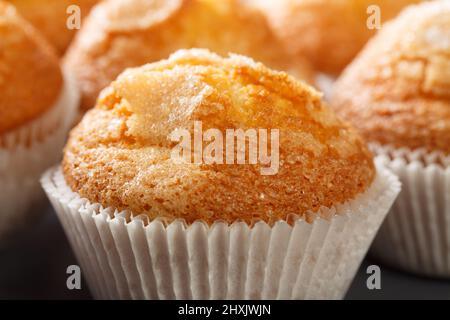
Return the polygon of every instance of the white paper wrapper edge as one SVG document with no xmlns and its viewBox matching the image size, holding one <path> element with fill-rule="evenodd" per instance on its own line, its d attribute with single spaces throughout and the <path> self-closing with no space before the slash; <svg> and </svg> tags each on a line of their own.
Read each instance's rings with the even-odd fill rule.
<svg viewBox="0 0 450 320">
<path fill-rule="evenodd" d="M 0 201 L 2 205 L 0 211 L 0 247 L 9 236 L 16 228 L 25 226 L 31 222 L 33 218 L 41 213 L 38 207 L 46 199 L 40 185 L 39 180 L 43 172 L 60 160 L 67 133 L 72 123 L 79 101 L 79 95 L 73 79 L 65 74 L 64 79 L 64 85 L 60 95 L 55 103 L 45 114 L 33 121 L 1 137 L 3 147 L 0 147 Z"/>
<path fill-rule="evenodd" d="M 100 299 L 333 299 L 343 298 L 360 264 L 385 216 L 400 190 L 398 179 L 377 163 L 377 176 L 370 188 L 356 199 L 332 209 L 337 212 L 329 221 L 318 218 L 311 224 L 299 219 L 292 226 L 283 221 L 278 222 L 271 226 L 259 221 L 251 228 L 243 222 L 237 222 L 231 225 L 219 222 L 209 226 L 200 221 L 187 226 L 179 220 L 165 226 L 161 221 L 155 220 L 145 225 L 141 217 L 132 217 L 126 212 L 115 212 L 81 198 L 67 187 L 59 167 L 50 170 L 42 177 L 42 184 L 54 207 L 71 243 L 94 296 Z"/>
<path fill-rule="evenodd" d="M 389 265 L 413 273 L 435 277 L 450 278 L 450 158 L 439 152 L 429 153 L 421 149 L 412 151 L 408 149 L 397 149 L 388 146 L 372 145 L 372 149 L 378 154 L 379 161 L 397 175 L 403 184 L 402 190 L 380 230 L 373 245 L 371 252 L 377 259 Z"/>
</svg>

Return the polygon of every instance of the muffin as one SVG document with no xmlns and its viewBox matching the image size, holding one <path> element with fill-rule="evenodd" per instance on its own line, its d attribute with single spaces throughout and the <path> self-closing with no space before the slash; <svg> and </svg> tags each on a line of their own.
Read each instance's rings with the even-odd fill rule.
<svg viewBox="0 0 450 320">
<path fill-rule="evenodd" d="M 299 57 L 294 57 L 286 53 L 271 31 L 263 15 L 236 0 L 217 1 L 207 0 L 173 0 L 164 2 L 153 0 L 112 0 L 99 4 L 85 22 L 74 43 L 69 50 L 65 61 L 67 66 L 77 77 L 82 94 L 81 111 L 83 113 L 94 106 L 99 92 L 118 76 L 124 69 L 167 58 L 172 53 L 177 50 L 198 47 L 210 49 L 221 54 L 236 53 L 247 55 L 261 61 L 274 68 L 288 71 L 306 80 L 312 81 L 312 74 L 306 62 Z"/>
<path fill-rule="evenodd" d="M 375 166 L 371 154 L 354 130 L 341 122 L 322 103 L 318 92 L 283 72 L 273 71 L 247 57 L 236 55 L 223 58 L 206 50 L 179 50 L 168 59 L 125 71 L 101 94 L 97 104 L 72 131 L 65 149 L 62 166 L 48 171 L 42 179 L 42 184 L 53 204 L 84 270 L 96 298 L 171 299 L 291 299 L 342 298 L 384 217 L 399 191 L 399 181 L 386 170 Z M 262 171 L 270 165 L 268 161 L 250 161 L 255 148 L 278 155 L 278 166 L 270 172 Z M 216 146 L 214 156 L 226 155 L 226 159 L 211 161 L 205 156 L 212 136 L 218 142 L 224 135 L 222 148 Z M 238 162 L 241 146 L 231 130 L 246 132 L 245 161 Z M 173 134 L 183 132 L 187 154 L 178 158 L 177 140 Z M 185 140 L 189 136 L 205 138 L 205 145 L 198 150 L 199 140 Z M 258 144 L 252 144 L 251 128 L 258 129 Z"/>
<path fill-rule="evenodd" d="M 57 57 L 48 43 L 28 23 L 18 16 L 13 6 L 0 0 L 0 167 L 0 247 L 4 244 L 9 235 L 19 226 L 24 225 L 31 217 L 39 214 L 39 210 L 35 209 L 36 201 L 45 198 L 40 188 L 39 179 L 44 170 L 58 161 L 69 122 L 73 120 L 73 111 L 78 102 L 76 94 L 68 91 L 68 84 L 61 71 Z"/>
<path fill-rule="evenodd" d="M 280 0 L 276 1 L 268 0 L 247 0 L 263 11 L 267 16 L 271 25 L 288 50 L 294 54 L 306 57 L 313 65 L 316 70 L 333 75 L 338 75 L 353 59 L 362 48 L 369 38 L 373 36 L 376 30 L 367 26 L 368 19 L 374 13 L 370 10 L 368 11 L 369 6 L 377 5 L 380 9 L 381 23 L 396 16 L 401 9 L 407 5 L 419 2 L 418 0 L 345 0 Z"/>
<path fill-rule="evenodd" d="M 40 31 L 50 44 L 54 46 L 57 50 L 57 54 L 61 56 L 69 45 L 73 37 L 78 29 L 71 29 L 67 28 L 67 20 L 73 15 L 72 11 L 67 11 L 70 6 L 77 5 L 80 9 L 80 17 L 82 22 L 89 12 L 92 7 L 101 0 L 25 0 L 6 0 L 16 7 L 19 13 L 26 19 L 33 24 L 34 27 Z"/>
<path fill-rule="evenodd" d="M 450 209 L 447 198 L 449 193 L 450 113 L 450 3 L 446 1 L 433 1 L 409 7 L 383 29 L 368 45 L 337 82 L 333 90 L 332 106 L 340 116 L 354 124 L 364 137 L 374 145 L 374 150 L 383 157 L 386 164 L 397 173 L 404 184 L 404 188 L 381 230 L 374 247 L 374 254 L 391 265 L 416 273 L 434 276 L 450 277 Z"/>
</svg>

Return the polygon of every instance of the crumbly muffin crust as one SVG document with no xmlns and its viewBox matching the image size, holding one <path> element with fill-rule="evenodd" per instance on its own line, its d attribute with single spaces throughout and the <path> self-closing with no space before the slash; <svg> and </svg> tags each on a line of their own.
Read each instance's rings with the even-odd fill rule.
<svg viewBox="0 0 450 320">
<path fill-rule="evenodd" d="M 217 1 L 213 0 L 111 0 L 99 4 L 92 12 L 67 54 L 66 64 L 78 79 L 82 93 L 81 109 L 86 110 L 93 107 L 100 91 L 119 75 L 126 67 L 134 67 L 166 58 L 177 49 L 206 48 L 225 55 L 231 52 L 250 56 L 276 69 L 286 70 L 311 82 L 313 77 L 308 64 L 301 58 L 288 55 L 271 31 L 263 15 L 236 0 Z"/>
<path fill-rule="evenodd" d="M 66 181 L 72 190 L 93 202 L 123 210 L 128 209 L 135 213 L 144 213 L 152 219 L 158 217 L 169 221 L 181 217 L 190 223 L 200 218 L 209 223 L 219 220 L 230 222 L 240 219 L 249 223 L 256 220 L 269 222 L 285 218 L 291 214 L 306 215 L 310 211 L 316 211 L 322 206 L 330 207 L 351 199 L 366 190 L 373 180 L 375 172 L 371 155 L 358 135 L 334 116 L 330 109 L 322 104 L 320 93 L 282 72 L 275 72 L 246 57 L 233 55 L 228 58 L 222 58 L 205 50 L 181 50 L 165 60 L 126 71 L 103 92 L 95 108 L 89 111 L 78 126 L 71 133 L 64 155 L 63 170 Z M 173 129 L 185 128 L 191 132 L 195 120 L 202 121 L 203 129 L 216 128 L 223 132 L 230 128 L 251 128 L 280 129 L 280 168 L 276 175 L 260 175 L 260 164 L 197 164 L 188 162 L 180 163 L 171 158 L 171 150 L 177 144 L 168 138 Z"/>
<path fill-rule="evenodd" d="M 316 70 L 337 75 L 348 65 L 361 49 L 370 37 L 374 35 L 376 31 L 368 28 L 366 23 L 369 16 L 366 9 L 371 5 L 378 5 L 381 12 L 381 19 L 383 23 L 389 19 L 395 17 L 402 8 L 410 4 L 419 2 L 419 0 L 285 0 L 247 0 L 261 9 L 267 15 L 272 26 L 283 42 L 288 50 L 298 55 L 307 57 L 312 63 Z"/>
<path fill-rule="evenodd" d="M 50 46 L 31 25 L 19 16 L 13 6 L 0 0 L 0 131 L 0 135 L 18 127 L 37 117 L 51 107 L 56 100 L 61 90 L 63 81 L 57 57 Z"/>
<path fill-rule="evenodd" d="M 67 8 L 72 5 L 76 5 L 80 7 L 81 22 L 86 18 L 90 10 L 99 0 L 6 0 L 15 6 L 20 14 L 26 19 L 33 24 L 34 27 L 39 30 L 51 45 L 55 47 L 59 55 L 63 55 L 63 54 L 77 31 L 77 29 L 71 29 L 67 28 L 67 22 L 69 15 L 67 12 Z"/>
<path fill-rule="evenodd" d="M 354 124 L 368 140 L 397 147 L 406 147 L 411 149 L 424 148 L 428 151 L 441 151 L 449 155 L 450 148 L 450 1 L 433 1 L 408 8 L 397 18 L 388 24 L 368 45 L 337 82 L 331 99 L 333 107 L 338 114 Z"/>
</svg>

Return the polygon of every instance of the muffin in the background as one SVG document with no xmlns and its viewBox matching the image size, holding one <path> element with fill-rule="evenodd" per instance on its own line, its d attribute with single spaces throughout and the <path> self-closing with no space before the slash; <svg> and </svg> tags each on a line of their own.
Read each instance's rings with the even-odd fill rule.
<svg viewBox="0 0 450 320">
<path fill-rule="evenodd" d="M 39 200 L 46 200 L 39 184 L 39 178 L 43 171 L 58 161 L 70 123 L 73 119 L 74 111 L 78 103 L 78 96 L 72 85 L 68 83 L 61 71 L 55 51 L 36 30 L 26 21 L 17 15 L 16 8 L 0 0 L 0 246 L 5 245 L 5 239 L 16 230 L 16 227 L 30 223 L 32 217 L 41 213 L 36 206 Z"/>
<path fill-rule="evenodd" d="M 338 75 L 353 59 L 369 39 L 378 30 L 368 27 L 367 22 L 373 11 L 368 10 L 369 6 L 378 6 L 382 23 L 396 16 L 402 8 L 410 4 L 419 2 L 419 0 L 276 0 L 246 0 L 262 10 L 267 16 L 271 25 L 288 50 L 294 54 L 306 57 L 313 65 L 316 70 L 332 75 Z"/>
<path fill-rule="evenodd" d="M 33 24 L 35 28 L 39 30 L 44 35 L 48 42 L 56 48 L 58 55 L 62 56 L 69 45 L 73 37 L 78 30 L 67 28 L 67 21 L 71 12 L 67 13 L 67 8 L 72 5 L 77 5 L 80 9 L 81 19 L 82 21 L 86 17 L 93 6 L 101 0 L 6 0 L 15 6 L 22 17 L 23 17 Z"/>
<path fill-rule="evenodd" d="M 398 179 L 386 170 L 374 165 L 372 156 L 356 132 L 338 119 L 321 101 L 321 95 L 313 89 L 283 72 L 275 72 L 249 58 L 235 55 L 223 58 L 206 50 L 181 50 L 166 60 L 127 70 L 102 92 L 95 108 L 87 112 L 69 138 L 61 168 L 51 169 L 42 179 L 43 185 L 56 210 L 96 298 L 149 299 L 338 299 L 343 297 L 376 232 L 399 191 Z M 278 154 L 277 169 L 266 161 L 250 163 L 250 156 L 255 149 L 244 150 L 246 162 L 236 165 L 238 145 L 223 138 L 223 145 L 214 151 L 214 156 L 225 157 L 214 162 L 205 162 L 206 142 L 203 149 L 182 158 L 172 156 L 177 144 L 172 134 L 181 132 L 197 139 L 199 122 L 205 137 L 211 128 L 216 140 L 229 135 L 229 130 L 259 130 L 258 153 L 265 149 L 271 154 Z M 267 166 L 275 169 L 269 174 L 261 174 Z M 280 139 L 273 138 L 274 129 Z M 260 130 L 267 130 L 265 139 Z"/>
<path fill-rule="evenodd" d="M 77 76 L 82 95 L 81 110 L 83 112 L 93 107 L 100 91 L 119 75 L 126 67 L 134 67 L 166 58 L 176 50 L 196 47 L 210 49 L 221 54 L 236 53 L 247 55 L 263 62 L 276 69 L 285 70 L 307 81 L 312 81 L 313 77 L 309 66 L 302 58 L 288 55 L 272 33 L 264 16 L 259 12 L 236 0 L 215 1 L 211 0 L 176 0 L 168 1 L 146 0 L 110 0 L 100 4 L 93 10 L 69 50 L 65 61 L 70 70 Z"/>
<path fill-rule="evenodd" d="M 450 278 L 450 79 L 450 1 L 433 1 L 407 8 L 394 20 L 386 25 L 378 35 L 374 37 L 336 83 L 331 99 L 332 105 L 336 112 L 355 126 L 369 142 L 374 143 L 374 150 L 383 156 L 385 163 L 399 175 L 403 184 L 403 190 L 381 230 L 373 248 L 374 254 L 390 264 L 416 273 Z"/>
</svg>

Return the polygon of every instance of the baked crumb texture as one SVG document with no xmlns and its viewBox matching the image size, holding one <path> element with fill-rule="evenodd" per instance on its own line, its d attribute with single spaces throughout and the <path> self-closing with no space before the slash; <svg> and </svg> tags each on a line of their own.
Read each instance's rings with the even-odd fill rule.
<svg viewBox="0 0 450 320">
<path fill-rule="evenodd" d="M 78 30 L 67 28 L 67 20 L 73 12 L 68 13 L 67 10 L 70 5 L 77 5 L 80 9 L 80 14 L 81 22 L 86 18 L 90 10 L 99 0 L 6 0 L 15 6 L 20 14 L 26 19 L 33 24 L 35 28 L 39 30 L 47 40 L 50 43 L 55 47 L 59 55 L 63 55 L 63 54 L 70 43 L 73 37 Z"/>
<path fill-rule="evenodd" d="M 20 126 L 44 113 L 56 100 L 62 88 L 62 76 L 59 66 L 58 59 L 53 49 L 32 26 L 18 15 L 14 7 L 0 0 L 0 121 L 0 135 Z"/>
<path fill-rule="evenodd" d="M 337 82 L 331 99 L 332 105 L 338 114 L 352 123 L 368 140 L 396 147 L 406 147 L 411 149 L 424 148 L 429 151 L 439 151 L 450 154 L 450 1 L 432 1 L 408 8 L 397 18 L 388 24 L 383 29 L 368 45 Z"/>
<path fill-rule="evenodd" d="M 367 27 L 367 20 L 369 16 L 366 9 L 371 5 L 378 5 L 381 12 L 381 22 L 384 22 L 396 16 L 401 9 L 410 4 L 419 2 L 419 0 L 276 0 L 247 0 L 263 11 L 269 19 L 270 23 L 289 51 L 295 54 L 306 57 L 314 66 L 316 70 L 331 74 L 338 74 L 348 65 L 361 49 L 370 37 L 374 35 L 376 31 Z"/>
<path fill-rule="evenodd" d="M 322 104 L 320 93 L 283 72 L 275 72 L 246 57 L 233 55 L 225 59 L 206 50 L 182 50 L 172 55 L 169 59 L 128 70 L 102 92 L 95 108 L 89 111 L 78 126 L 71 133 L 64 155 L 63 170 L 66 181 L 72 190 L 93 202 L 123 210 L 127 209 L 135 213 L 144 213 L 152 219 L 158 217 L 169 221 L 183 217 L 189 224 L 200 218 L 210 224 L 220 219 L 229 222 L 240 220 L 250 223 L 260 220 L 271 222 L 286 218 L 291 214 L 308 216 L 309 211 L 316 211 L 322 206 L 328 207 L 348 201 L 366 190 L 373 180 L 375 173 L 372 157 L 362 140 L 353 130 L 336 118 L 330 109 Z M 171 150 L 177 144 L 168 137 L 174 129 L 188 129 L 193 136 L 193 121 L 202 121 L 203 129 L 216 128 L 223 133 L 230 128 L 249 128 L 280 129 L 280 167 L 277 175 L 260 175 L 260 165 L 230 165 L 179 163 L 171 159 Z"/>
<path fill-rule="evenodd" d="M 224 55 L 230 52 L 250 56 L 273 68 L 286 71 L 312 83 L 313 77 L 311 70 L 304 59 L 287 54 L 270 29 L 266 19 L 261 13 L 238 0 L 217 1 L 213 0 L 110 0 L 97 5 L 85 22 L 74 43 L 69 50 L 65 61 L 70 70 L 77 76 L 82 93 L 81 110 L 86 110 L 93 107 L 100 91 L 119 75 L 126 67 L 134 67 L 166 58 L 178 49 L 205 48 Z"/>
</svg>

